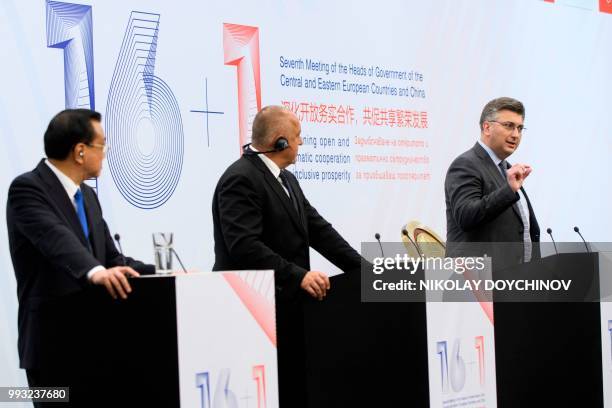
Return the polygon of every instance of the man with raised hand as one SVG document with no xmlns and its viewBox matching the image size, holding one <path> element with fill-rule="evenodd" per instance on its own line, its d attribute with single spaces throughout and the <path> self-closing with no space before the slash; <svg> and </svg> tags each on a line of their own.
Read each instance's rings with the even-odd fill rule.
<svg viewBox="0 0 612 408">
<path fill-rule="evenodd" d="M 505 96 L 488 102 L 483 109 L 480 119 L 480 140 L 469 150 L 457 157 L 450 166 L 446 175 L 445 186 L 448 253 L 453 256 L 453 248 L 458 248 L 454 243 L 471 242 L 489 243 L 499 242 L 523 244 L 521 254 L 516 254 L 517 259 L 528 262 L 532 257 L 533 243 L 540 240 L 540 230 L 531 204 L 524 188 L 524 182 L 532 171 L 531 166 L 523 163 L 509 164 L 507 160 L 516 150 L 521 142 L 524 130 L 525 108 L 520 101 Z M 502 255 L 507 259 L 515 254 L 506 253 Z"/>
</svg>

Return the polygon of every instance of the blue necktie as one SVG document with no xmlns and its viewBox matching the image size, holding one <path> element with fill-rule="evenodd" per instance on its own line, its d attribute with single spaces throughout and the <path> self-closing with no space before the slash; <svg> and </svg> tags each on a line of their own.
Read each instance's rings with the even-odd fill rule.
<svg viewBox="0 0 612 408">
<path fill-rule="evenodd" d="M 87 239 L 89 235 L 87 219 L 84 206 L 83 197 L 82 193 L 80 189 L 78 189 L 74 196 L 76 205 L 77 215 L 81 225 L 84 234 Z"/>
</svg>

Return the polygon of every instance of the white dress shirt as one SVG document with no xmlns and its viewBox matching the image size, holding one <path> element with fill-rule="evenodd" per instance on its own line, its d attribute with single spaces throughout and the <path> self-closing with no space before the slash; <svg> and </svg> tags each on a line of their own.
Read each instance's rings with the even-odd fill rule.
<svg viewBox="0 0 612 408">
<path fill-rule="evenodd" d="M 274 177 L 280 184 L 287 195 L 290 197 L 290 193 L 284 185 L 280 177 L 281 170 L 275 162 L 263 154 L 258 154 L 259 157 L 270 171 Z M 250 144 L 249 149 L 255 152 L 259 151 Z"/>
</svg>

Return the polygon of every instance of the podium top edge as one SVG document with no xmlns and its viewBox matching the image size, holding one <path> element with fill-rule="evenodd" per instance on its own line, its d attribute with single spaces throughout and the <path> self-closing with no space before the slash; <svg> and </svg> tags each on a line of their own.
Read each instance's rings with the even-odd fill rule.
<svg viewBox="0 0 612 408">
<path fill-rule="evenodd" d="M 203 276 L 222 273 L 220 274 L 231 273 L 233 274 L 238 273 L 249 273 L 256 272 L 254 273 L 269 272 L 275 272 L 269 268 L 264 270 L 238 270 L 216 271 L 189 271 L 188 273 L 178 272 L 166 274 L 162 274 L 142 275 L 132 279 L 141 279 L 164 278 L 174 278 L 178 277 L 199 276 Z"/>
</svg>

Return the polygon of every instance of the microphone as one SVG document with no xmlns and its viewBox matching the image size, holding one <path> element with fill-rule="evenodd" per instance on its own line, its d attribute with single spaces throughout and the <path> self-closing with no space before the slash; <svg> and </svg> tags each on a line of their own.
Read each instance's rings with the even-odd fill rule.
<svg viewBox="0 0 612 408">
<path fill-rule="evenodd" d="M 406 236 L 408 239 L 416 249 L 417 251 L 417 256 L 418 254 L 421 258 L 423 254 L 422 254 L 419 246 L 410 236 L 408 232 L 404 227 L 401 232 L 402 232 L 402 235 Z"/>
<path fill-rule="evenodd" d="M 379 233 L 375 233 L 374 238 L 378 241 L 382 256 L 384 259 L 384 253 L 380 239 L 381 237 Z"/>
<path fill-rule="evenodd" d="M 170 247 L 170 249 L 172 252 L 176 257 L 184 273 L 186 274 L 188 273 L 181 260 L 178 254 L 174 248 L 175 247 Z"/>
<path fill-rule="evenodd" d="M 126 259 L 123 253 L 123 252 L 120 240 L 120 235 L 117 233 L 115 233 L 113 237 L 117 244 L 118 245 L 120 254 L 121 254 L 123 266 L 126 266 Z"/>
<path fill-rule="evenodd" d="M 184 273 L 186 274 L 188 273 L 177 252 L 174 248 L 172 244 L 172 239 L 168 240 L 168 239 L 165 234 L 161 234 L 163 239 L 165 242 L 167 246 L 170 253 L 175 255 Z"/>
<path fill-rule="evenodd" d="M 583 242 L 588 253 L 592 252 L 590 251 L 588 246 L 584 238 L 580 232 L 579 228 L 576 226 L 574 226 L 574 232 L 575 232 L 579 235 Z"/>
<path fill-rule="evenodd" d="M 552 230 L 551 228 L 547 228 L 546 232 L 549 234 L 553 243 L 555 251 L 557 255 L 559 254 L 557 249 L 555 241 L 552 234 Z"/>
</svg>

